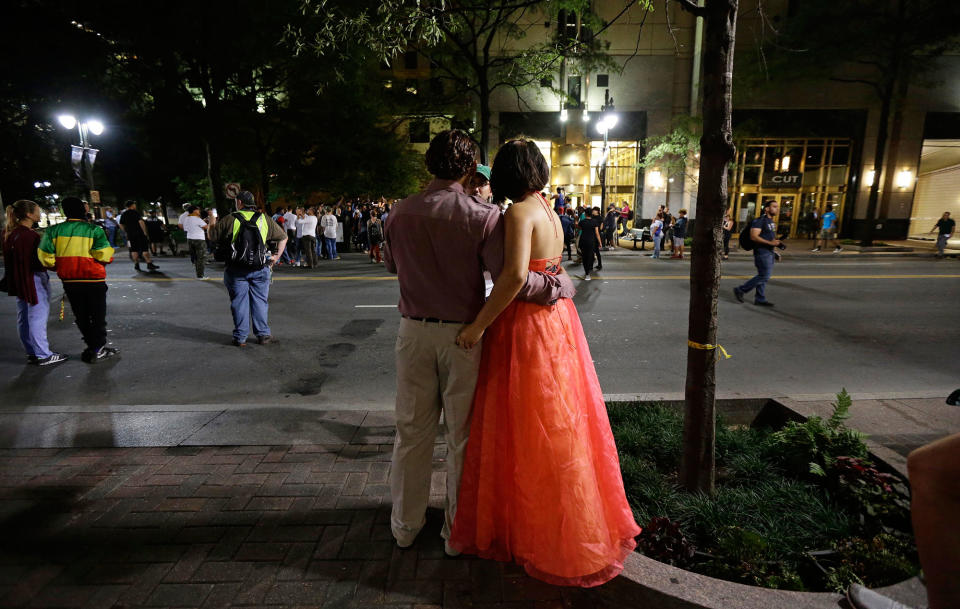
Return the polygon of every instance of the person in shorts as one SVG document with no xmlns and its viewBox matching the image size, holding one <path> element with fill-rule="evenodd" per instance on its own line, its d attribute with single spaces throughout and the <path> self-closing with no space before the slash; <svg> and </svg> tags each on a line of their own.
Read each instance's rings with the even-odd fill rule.
<svg viewBox="0 0 960 609">
<path fill-rule="evenodd" d="M 684 241 L 685 241 L 687 224 L 688 222 L 686 209 L 679 209 L 678 216 L 673 225 L 673 247 L 674 253 L 670 258 L 677 259 L 683 259 Z"/>
<path fill-rule="evenodd" d="M 141 272 L 140 263 L 140 258 L 147 262 L 147 269 L 156 270 L 160 268 L 152 262 L 149 240 L 147 234 L 147 227 L 137 207 L 137 202 L 128 199 L 125 210 L 120 217 L 120 223 L 123 227 L 128 239 L 129 254 L 134 262 L 134 267 L 137 272 Z"/>
<path fill-rule="evenodd" d="M 834 245 L 833 253 L 838 253 L 843 250 L 836 238 L 837 215 L 832 211 L 833 205 L 828 203 L 826 206 L 826 211 L 822 217 L 822 221 L 819 238 L 811 252 L 820 252 L 822 246 L 826 246 L 828 240 L 832 240 Z"/>
</svg>

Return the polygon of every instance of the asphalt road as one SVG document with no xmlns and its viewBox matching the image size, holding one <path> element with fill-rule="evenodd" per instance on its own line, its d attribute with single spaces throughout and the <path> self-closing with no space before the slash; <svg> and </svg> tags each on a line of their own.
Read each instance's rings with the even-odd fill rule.
<svg viewBox="0 0 960 609">
<path fill-rule="evenodd" d="M 65 322 L 58 322 L 54 305 L 48 330 L 53 348 L 71 355 L 71 361 L 52 368 L 27 367 L 17 335 L 13 298 L 0 305 L 0 405 L 9 410 L 43 411 L 42 406 L 81 408 L 148 405 L 287 406 L 322 409 L 391 409 L 394 392 L 393 344 L 399 321 L 397 282 L 380 267 L 355 254 L 315 270 L 283 268 L 275 272 L 270 301 L 270 327 L 280 343 L 239 349 L 230 345 L 232 325 L 227 296 L 217 268 L 210 271 L 215 281 L 196 281 L 188 259 L 160 258 L 161 273 L 136 274 L 122 252 L 109 268 L 108 325 L 112 342 L 123 351 L 120 358 L 90 366 L 78 360 L 83 346 L 67 305 Z M 721 292 L 719 341 L 733 357 L 718 364 L 719 393 L 726 396 L 765 396 L 831 394 L 844 387 L 853 392 L 870 395 L 947 393 L 960 385 L 960 308 L 960 264 L 955 260 L 909 259 L 792 258 L 778 265 L 767 291 L 774 310 L 736 303 L 730 290 L 754 271 L 750 258 L 731 259 L 725 266 Z M 632 254 L 605 257 L 605 271 L 588 283 L 580 281 L 576 301 L 605 394 L 676 395 L 684 388 L 689 262 L 656 260 Z M 52 283 L 57 304 L 62 290 L 56 279 Z"/>
</svg>

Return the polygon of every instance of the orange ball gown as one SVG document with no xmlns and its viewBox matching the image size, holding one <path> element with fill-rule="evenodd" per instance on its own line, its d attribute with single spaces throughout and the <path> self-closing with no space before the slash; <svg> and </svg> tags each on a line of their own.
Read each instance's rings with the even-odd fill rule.
<svg viewBox="0 0 960 609">
<path fill-rule="evenodd" d="M 513 561 L 523 566 L 529 575 L 555 585 L 591 587 L 605 583 L 623 571 L 623 559 L 636 547 L 635 537 L 640 533 L 625 495 L 617 452 L 595 368 L 573 301 L 561 298 L 554 306 L 543 306 L 515 299 L 486 331 L 454 526 L 448 543 L 459 551 L 498 561 Z M 557 273 L 560 259 L 530 261 L 530 270 Z"/>
</svg>

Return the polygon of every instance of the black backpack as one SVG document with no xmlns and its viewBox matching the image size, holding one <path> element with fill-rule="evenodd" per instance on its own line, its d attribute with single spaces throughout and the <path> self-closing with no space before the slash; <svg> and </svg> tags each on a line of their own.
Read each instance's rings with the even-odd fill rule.
<svg viewBox="0 0 960 609">
<path fill-rule="evenodd" d="M 372 223 L 369 227 L 368 234 L 369 232 L 369 240 L 371 244 L 380 244 L 383 240 L 382 229 L 380 223 Z"/>
<path fill-rule="evenodd" d="M 236 237 L 231 239 L 232 231 L 226 233 L 218 244 L 215 253 L 215 260 L 224 261 L 229 265 L 255 270 L 262 269 L 266 264 L 270 254 L 257 225 L 258 220 L 261 216 L 261 212 L 255 212 L 250 220 L 245 219 L 241 213 L 231 214 L 240 224 Z"/>
<path fill-rule="evenodd" d="M 741 231 L 739 235 L 739 248 L 744 251 L 750 251 L 754 249 L 756 244 L 751 235 L 752 222 L 748 222 L 744 228 Z"/>
</svg>

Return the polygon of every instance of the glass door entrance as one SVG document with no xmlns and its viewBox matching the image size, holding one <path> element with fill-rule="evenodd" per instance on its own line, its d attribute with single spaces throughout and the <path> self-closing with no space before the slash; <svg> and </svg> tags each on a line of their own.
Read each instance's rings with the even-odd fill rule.
<svg viewBox="0 0 960 609">
<path fill-rule="evenodd" d="M 777 221 L 777 233 L 778 237 L 790 237 L 793 233 L 793 226 L 795 219 L 795 204 L 796 196 L 792 195 L 779 195 L 779 215 Z"/>
</svg>

